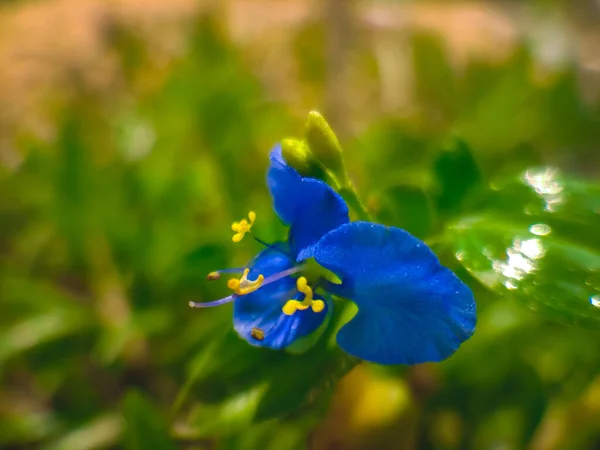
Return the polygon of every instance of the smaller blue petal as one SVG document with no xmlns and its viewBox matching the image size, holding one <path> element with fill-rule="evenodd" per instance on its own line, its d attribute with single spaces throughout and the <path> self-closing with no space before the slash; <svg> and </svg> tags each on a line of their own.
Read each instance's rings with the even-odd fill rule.
<svg viewBox="0 0 600 450">
<path fill-rule="evenodd" d="M 358 305 L 358 313 L 337 333 L 337 343 L 347 352 L 362 359 L 383 364 L 413 364 L 431 361 L 440 361 L 450 356 L 466 340 L 473 334 L 476 320 L 476 310 L 472 292 L 453 272 L 441 265 L 437 257 L 424 243 L 403 230 L 365 222 L 355 222 L 342 226 L 324 236 L 315 250 L 315 258 L 317 262 L 340 277 L 342 284 L 334 288 L 337 294 L 353 300 Z"/>
<path fill-rule="evenodd" d="M 267 182 L 273 199 L 275 211 L 281 220 L 290 227 L 290 234 L 289 239 L 292 250 L 298 262 L 312 257 L 317 242 L 325 234 L 341 225 L 349 222 L 348 207 L 342 198 L 332 188 L 322 181 L 316 179 L 303 177 L 286 163 L 281 154 L 281 149 L 279 145 L 270 153 L 271 163 L 267 177 Z"/>
<path fill-rule="evenodd" d="M 322 324 L 327 314 L 327 307 L 321 313 L 315 313 L 311 310 L 298 311 L 290 316 L 283 314 L 282 307 L 288 300 L 297 297 L 296 280 L 290 277 L 286 277 L 260 288 L 249 294 L 238 297 L 234 303 L 234 327 L 238 334 L 252 345 L 277 349 L 281 349 L 287 347 L 297 339 L 313 332 Z M 283 253 L 274 249 L 265 249 L 251 262 L 249 278 L 254 279 L 262 274 L 266 277 L 294 267 L 295 262 Z M 259 328 L 264 334 L 264 340 L 256 339 L 252 334 L 253 328 Z M 285 247 L 280 244 L 279 248 L 285 251 Z"/>
</svg>

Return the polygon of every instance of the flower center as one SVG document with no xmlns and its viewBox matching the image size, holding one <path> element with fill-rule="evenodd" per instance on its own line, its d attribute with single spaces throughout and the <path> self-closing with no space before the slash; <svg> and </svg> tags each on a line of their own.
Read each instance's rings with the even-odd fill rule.
<svg viewBox="0 0 600 450">
<path fill-rule="evenodd" d="M 306 310 L 310 307 L 315 314 L 321 312 L 326 308 L 323 300 L 314 298 L 313 288 L 315 289 L 322 280 L 330 280 L 334 275 L 316 263 L 313 258 L 280 272 L 265 277 L 262 273 L 253 280 L 249 279 L 250 268 L 241 268 L 227 269 L 210 272 L 207 276 L 207 280 L 218 280 L 223 273 L 243 272 L 239 279 L 234 278 L 228 279 L 227 286 L 235 293 L 221 299 L 206 303 L 200 303 L 190 302 L 190 306 L 200 308 L 215 306 L 231 302 L 237 298 L 254 292 L 265 286 L 284 278 L 292 276 L 301 271 L 303 275 L 296 279 L 296 287 L 298 292 L 295 298 L 286 301 L 282 308 L 282 312 L 286 315 L 291 316 L 297 311 Z M 231 228 L 235 233 L 232 238 L 233 242 L 238 243 L 249 233 L 256 220 L 256 214 L 251 210 L 248 214 L 248 220 L 244 219 L 233 223 Z M 254 239 L 268 248 L 281 253 L 292 260 L 291 256 L 274 245 L 270 245 L 253 235 Z M 257 332 L 263 331 L 257 328 L 255 339 L 261 340 L 265 336 Z M 293 295 L 293 291 L 284 296 Z M 309 287 L 309 282 L 313 287 Z"/>
<path fill-rule="evenodd" d="M 283 313 L 287 315 L 293 315 L 298 310 L 307 310 L 309 307 L 316 313 L 323 311 L 325 307 L 325 304 L 322 300 L 313 298 L 313 291 L 308 285 L 307 279 L 304 277 L 299 277 L 297 280 L 297 288 L 299 293 L 304 294 L 305 298 L 301 301 L 294 299 L 288 300 L 282 308 Z"/>
</svg>

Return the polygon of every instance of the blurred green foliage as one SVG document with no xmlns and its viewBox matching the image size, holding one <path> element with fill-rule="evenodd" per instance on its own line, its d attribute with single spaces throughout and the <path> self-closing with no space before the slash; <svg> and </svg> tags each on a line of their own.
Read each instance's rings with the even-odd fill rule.
<svg viewBox="0 0 600 450">
<path fill-rule="evenodd" d="M 540 84 L 531 74 L 536 62 L 525 43 L 503 64 L 470 62 L 461 74 L 453 67 L 438 37 L 416 33 L 409 44 L 416 83 L 417 106 L 410 116 L 372 116 L 360 134 L 341 137 L 347 168 L 372 214 L 382 223 L 403 227 L 424 240 L 475 290 L 479 318 L 476 335 L 445 363 L 412 368 L 359 366 L 339 385 L 338 381 L 358 363 L 328 345 L 336 331 L 334 323 L 314 350 L 298 355 L 252 348 L 231 330 L 231 306 L 199 311 L 188 309 L 188 301 L 209 301 L 225 294 L 224 284 L 204 280 L 211 270 L 244 264 L 258 249 L 252 242 L 231 246 L 229 224 L 254 209 L 259 218 L 256 226 L 264 240 L 278 240 L 285 231 L 273 213 L 264 180 L 269 148 L 284 136 L 301 133 L 303 120 L 283 105 L 268 100 L 268 93 L 210 14 L 195 20 L 186 52 L 158 71 L 143 40 L 127 29 L 112 29 L 111 46 L 120 59 L 124 85 L 119 95 L 91 90 L 74 77 L 72 98 L 52 111 L 56 133 L 48 140 L 22 129 L 7 137 L 24 157 L 18 169 L 0 169 L 0 448 L 86 449 L 99 448 L 156 449 L 191 448 L 269 449 L 336 448 L 557 448 L 586 449 L 600 446 L 600 233 L 600 103 L 582 100 L 573 68 L 557 71 Z M 305 89 L 321 92 L 325 69 L 321 36 L 311 24 L 294 43 Z"/>
</svg>

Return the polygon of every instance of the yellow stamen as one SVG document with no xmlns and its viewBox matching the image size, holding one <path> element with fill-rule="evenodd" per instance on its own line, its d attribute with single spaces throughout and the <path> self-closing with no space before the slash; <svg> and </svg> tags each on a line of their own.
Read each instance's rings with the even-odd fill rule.
<svg viewBox="0 0 600 450">
<path fill-rule="evenodd" d="M 215 271 L 208 273 L 207 277 L 206 277 L 208 281 L 212 281 L 217 280 L 220 278 L 220 273 L 216 271 Z"/>
<path fill-rule="evenodd" d="M 226 285 L 231 289 L 238 295 L 245 295 L 255 291 L 260 288 L 264 280 L 264 277 L 261 273 L 256 280 L 250 280 L 247 278 L 250 270 L 246 268 L 243 273 L 241 278 L 239 280 L 234 278 L 230 279 Z"/>
<path fill-rule="evenodd" d="M 260 341 L 264 340 L 265 334 L 263 330 L 259 328 L 255 327 L 254 326 L 251 330 L 251 337 L 252 337 L 257 340 Z"/>
<path fill-rule="evenodd" d="M 321 300 L 317 299 L 313 299 L 313 290 L 308 286 L 306 277 L 300 277 L 297 281 L 297 290 L 306 296 L 302 301 L 300 301 L 293 299 L 287 301 L 282 308 L 283 313 L 287 315 L 293 315 L 298 310 L 305 310 L 310 307 L 315 313 L 322 312 L 325 307 L 325 303 Z"/>
<path fill-rule="evenodd" d="M 240 220 L 242 221 L 232 223 L 231 228 L 235 233 L 232 238 L 232 242 L 236 243 L 240 242 L 244 237 L 246 233 L 250 232 L 251 229 L 254 224 L 256 218 L 256 214 L 254 211 L 250 211 L 248 214 L 249 221 L 245 219 Z"/>
<path fill-rule="evenodd" d="M 313 312 L 318 313 L 323 311 L 325 307 L 325 303 L 321 300 L 315 300 L 311 305 Z"/>
</svg>

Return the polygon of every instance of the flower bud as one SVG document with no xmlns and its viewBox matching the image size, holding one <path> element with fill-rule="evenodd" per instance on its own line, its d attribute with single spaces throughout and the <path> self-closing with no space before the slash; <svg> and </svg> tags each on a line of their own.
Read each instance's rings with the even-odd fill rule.
<svg viewBox="0 0 600 450">
<path fill-rule="evenodd" d="M 338 140 L 335 134 L 323 116 L 316 111 L 311 111 L 308 115 L 305 127 L 305 138 L 310 151 L 314 156 L 325 168 L 329 170 L 341 180 L 345 180 L 346 178 L 342 150 Z"/>
<path fill-rule="evenodd" d="M 308 149 L 305 143 L 299 140 L 287 138 L 281 141 L 282 156 L 288 164 L 303 176 L 323 179 L 325 175 L 324 169 L 315 158 Z"/>
</svg>

